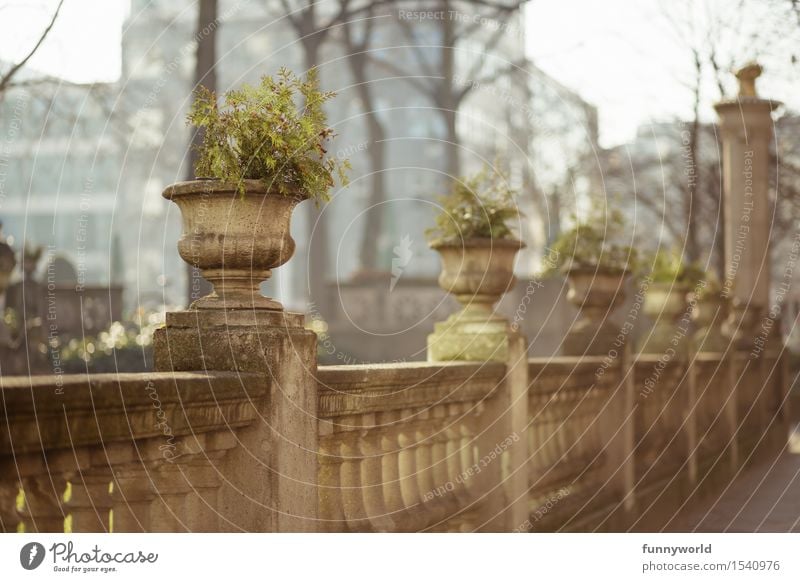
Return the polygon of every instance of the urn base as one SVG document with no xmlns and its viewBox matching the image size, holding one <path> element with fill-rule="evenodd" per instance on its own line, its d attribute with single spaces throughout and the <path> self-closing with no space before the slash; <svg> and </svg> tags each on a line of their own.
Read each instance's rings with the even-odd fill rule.
<svg viewBox="0 0 800 582">
<path fill-rule="evenodd" d="M 435 324 L 433 333 L 428 336 L 427 341 L 428 362 L 445 361 L 493 361 L 506 362 L 508 355 L 508 339 L 511 332 L 508 320 L 499 316 L 493 316 L 481 319 L 465 316 L 463 311 L 450 316 L 447 320 Z"/>
<path fill-rule="evenodd" d="M 317 338 L 313 332 L 304 328 L 304 314 L 267 310 L 215 310 L 207 309 L 167 313 L 165 326 L 155 330 L 153 341 L 154 349 L 154 369 L 159 372 L 180 371 L 270 371 L 271 362 L 289 358 L 292 354 L 273 354 L 269 352 L 279 345 L 290 345 L 295 352 L 315 354 Z"/>
</svg>

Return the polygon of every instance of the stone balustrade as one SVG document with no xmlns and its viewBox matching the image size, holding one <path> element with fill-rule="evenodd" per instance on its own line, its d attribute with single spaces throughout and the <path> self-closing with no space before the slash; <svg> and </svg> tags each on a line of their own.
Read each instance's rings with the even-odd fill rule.
<svg viewBox="0 0 800 582">
<path fill-rule="evenodd" d="M 14 378 L 2 378 L 2 406 L 3 426 L 0 436 L 0 489 L 0 525 L 3 531 L 65 532 L 110 531 L 220 531 L 253 529 L 260 521 L 238 522 L 236 511 L 227 515 L 218 510 L 241 494 L 233 477 L 240 461 L 228 452 L 237 447 L 240 431 L 254 423 L 266 394 L 266 382 L 257 375 L 177 373 Z"/>
<path fill-rule="evenodd" d="M 502 364 L 414 364 L 327 367 L 319 369 L 320 459 L 320 517 L 326 531 L 460 531 L 488 527 L 498 510 L 490 504 L 489 487 L 502 481 L 500 458 L 515 438 L 510 435 L 499 444 L 492 423 L 496 418 L 493 395 L 502 387 L 505 369 Z"/>
<path fill-rule="evenodd" d="M 531 517 L 527 525 L 534 530 L 546 530 L 567 527 L 579 529 L 593 524 L 606 517 L 622 498 L 623 488 L 614 474 L 624 465 L 625 459 L 614 454 L 622 442 L 618 435 L 623 411 L 618 403 L 624 394 L 620 360 L 609 361 L 599 357 L 563 358 L 529 360 L 529 405 L 528 450 L 531 458 L 529 504 Z"/>
<path fill-rule="evenodd" d="M 515 347 L 508 362 L 415 363 L 319 367 L 307 389 L 316 393 L 317 479 L 309 485 L 319 499 L 299 516 L 282 504 L 281 476 L 292 474 L 291 459 L 279 446 L 283 436 L 271 427 L 266 414 L 274 400 L 269 373 L 195 372 L 20 378 L 2 378 L 3 427 L 0 431 L 0 524 L 4 531 L 164 531 L 618 531 L 667 518 L 688 499 L 717 487 L 752 459 L 758 446 L 779 446 L 786 427 L 787 372 L 785 358 L 773 351 L 760 355 L 703 353 L 672 360 L 649 354 L 525 359 Z"/>
</svg>

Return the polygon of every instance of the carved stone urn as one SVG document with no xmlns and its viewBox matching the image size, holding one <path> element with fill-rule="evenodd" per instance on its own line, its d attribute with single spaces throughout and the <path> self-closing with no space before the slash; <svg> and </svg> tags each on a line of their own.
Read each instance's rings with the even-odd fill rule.
<svg viewBox="0 0 800 582">
<path fill-rule="evenodd" d="M 2 223 L 0 223 L 0 298 L 4 295 L 10 283 L 11 275 L 16 264 L 16 257 L 14 251 L 8 243 L 5 236 L 2 235 Z M 4 305 L 0 303 L 0 309 Z"/>
<path fill-rule="evenodd" d="M 166 188 L 162 195 L 180 208 L 183 233 L 178 242 L 178 250 L 182 259 L 199 270 L 214 288 L 212 293 L 193 302 L 189 309 L 250 309 L 282 311 L 283 307 L 278 301 L 262 296 L 259 289 L 262 282 L 271 276 L 271 270 L 285 264 L 294 254 L 295 243 L 290 234 L 290 224 L 293 208 L 306 197 L 302 195 L 288 196 L 270 191 L 261 180 L 244 180 L 244 195 L 237 192 L 235 184 L 212 179 L 199 179 L 174 184 Z"/>
<path fill-rule="evenodd" d="M 673 357 L 686 355 L 688 351 L 688 343 L 691 321 L 691 315 L 687 301 L 688 290 L 685 285 L 677 283 L 660 283 L 656 282 L 650 284 L 644 297 L 643 310 L 654 322 L 654 328 L 648 333 L 644 333 L 639 340 L 639 353 L 667 355 Z"/>
<path fill-rule="evenodd" d="M 728 307 L 726 299 L 721 292 L 715 290 L 702 294 L 698 297 L 692 315 L 697 331 L 692 335 L 695 350 L 703 352 L 724 352 L 729 344 L 729 340 L 723 332 L 723 327 L 728 314 Z"/>
<path fill-rule="evenodd" d="M 494 306 L 515 282 L 514 265 L 517 252 L 525 246 L 521 241 L 510 239 L 473 238 L 455 242 L 445 241 L 434 241 L 429 246 L 440 254 L 442 262 L 442 271 L 438 280 L 440 287 L 455 296 L 462 308 L 445 321 L 435 324 L 435 332 L 428 337 L 428 361 L 506 361 L 508 350 L 509 321 L 495 312 Z"/>
<path fill-rule="evenodd" d="M 603 268 L 575 267 L 567 272 L 569 288 L 567 298 L 580 312 L 568 331 L 563 342 L 562 353 L 569 356 L 592 355 L 606 355 L 613 349 L 619 350 L 622 346 L 613 347 L 620 334 L 620 326 L 610 320 L 610 315 L 625 299 L 625 280 L 629 274 L 628 270 Z"/>
</svg>

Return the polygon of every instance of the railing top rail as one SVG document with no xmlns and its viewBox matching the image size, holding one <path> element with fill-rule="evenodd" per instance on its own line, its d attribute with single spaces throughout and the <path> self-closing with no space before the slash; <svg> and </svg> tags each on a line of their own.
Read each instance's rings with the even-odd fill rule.
<svg viewBox="0 0 800 582">
<path fill-rule="evenodd" d="M 47 376 L 0 378 L 0 455 L 140 439 L 158 436 L 173 436 L 227 429 L 248 424 L 256 418 L 257 412 L 253 401 L 263 399 L 268 393 L 268 380 L 261 375 L 229 373 L 187 373 L 112 374 Z"/>
<path fill-rule="evenodd" d="M 503 363 L 436 363 L 413 362 L 409 363 L 319 367 L 317 374 L 319 385 L 319 415 L 324 418 L 366 413 L 408 409 L 460 402 L 477 401 L 490 396 L 496 387 L 503 382 L 506 368 Z"/>
</svg>

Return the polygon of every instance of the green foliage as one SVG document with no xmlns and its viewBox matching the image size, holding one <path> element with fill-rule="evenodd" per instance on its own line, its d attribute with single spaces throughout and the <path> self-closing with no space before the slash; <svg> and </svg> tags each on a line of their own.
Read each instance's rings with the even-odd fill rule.
<svg viewBox="0 0 800 582">
<path fill-rule="evenodd" d="M 573 215 L 574 226 L 562 232 L 551 246 L 549 255 L 553 260 L 548 260 L 543 274 L 548 275 L 580 268 L 617 270 L 635 270 L 638 260 L 638 254 L 635 248 L 617 242 L 624 237 L 626 223 L 623 213 L 619 210 L 610 210 L 603 204 L 593 206 L 586 220 L 579 220 Z"/>
<path fill-rule="evenodd" d="M 310 70 L 304 81 L 285 69 L 281 69 L 276 77 L 264 76 L 258 86 L 243 85 L 240 89 L 226 92 L 224 108 L 218 105 L 216 95 L 203 87 L 199 89 L 187 122 L 205 131 L 202 143 L 197 149 L 199 156 L 194 170 L 197 176 L 210 177 L 237 184 L 240 193 L 244 193 L 243 179 L 261 179 L 267 187 L 284 195 L 304 194 L 316 200 L 328 201 L 335 174 L 343 184 L 347 183 L 345 172 L 350 163 L 327 156 L 326 144 L 334 137 L 333 129 L 328 127 L 322 104 L 333 97 L 335 93 L 319 91 L 316 70 Z"/>
<path fill-rule="evenodd" d="M 698 300 L 702 300 L 708 298 L 720 299 L 723 298 L 723 288 L 717 276 L 712 270 L 703 274 L 703 276 L 695 286 L 695 295 Z"/>
<path fill-rule="evenodd" d="M 436 226 L 426 231 L 429 240 L 456 241 L 473 238 L 498 239 L 516 239 L 506 221 L 519 217 L 519 211 L 515 202 L 516 191 L 509 187 L 505 175 L 486 166 L 480 172 L 471 176 L 453 180 L 451 192 L 437 199 L 443 208 L 436 218 Z"/>
<path fill-rule="evenodd" d="M 675 284 L 685 287 L 696 287 L 701 281 L 705 281 L 707 277 L 706 272 L 696 263 L 688 264 L 684 261 L 681 253 L 673 249 L 669 251 L 660 249 L 649 257 L 648 262 L 650 266 L 649 277 L 653 283 Z"/>
</svg>

